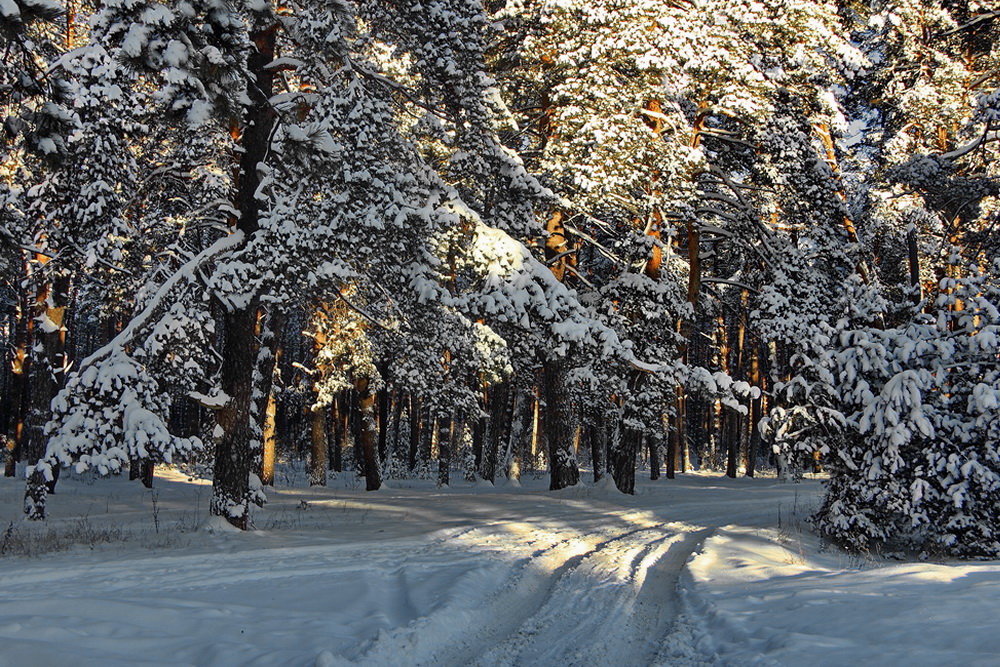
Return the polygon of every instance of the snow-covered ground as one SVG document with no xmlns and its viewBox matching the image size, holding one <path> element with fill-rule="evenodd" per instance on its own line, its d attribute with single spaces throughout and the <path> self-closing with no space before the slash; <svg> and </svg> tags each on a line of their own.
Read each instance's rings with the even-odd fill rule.
<svg viewBox="0 0 1000 667">
<path fill-rule="evenodd" d="M 544 480 L 525 480 L 522 488 L 461 484 L 441 491 L 425 482 L 394 482 L 394 488 L 366 494 L 350 478 L 337 479 L 327 489 L 277 488 L 257 518 L 258 532 L 238 533 L 206 517 L 210 486 L 174 471 L 160 472 L 153 493 L 128 480 L 64 480 L 50 502 L 51 519 L 42 527 L 17 522 L 21 480 L 0 480 L 0 605 L 0 665 L 342 665 L 412 665 L 881 664 L 1000 664 L 1000 564 L 878 564 L 826 550 L 803 529 L 803 520 L 815 504 L 820 485 L 693 475 L 641 484 L 637 497 L 624 496 L 602 485 L 549 493 Z"/>
</svg>

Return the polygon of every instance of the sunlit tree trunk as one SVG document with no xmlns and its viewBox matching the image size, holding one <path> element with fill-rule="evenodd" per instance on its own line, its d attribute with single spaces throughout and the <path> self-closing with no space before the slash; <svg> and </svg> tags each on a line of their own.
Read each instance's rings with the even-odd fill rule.
<svg viewBox="0 0 1000 667">
<path fill-rule="evenodd" d="M 262 429 L 262 458 L 260 479 L 265 486 L 274 486 L 276 452 L 276 444 L 277 438 L 276 423 L 277 401 L 273 390 L 268 393 L 264 414 L 264 421 Z"/>
<path fill-rule="evenodd" d="M 278 340 L 278 336 L 284 324 L 285 319 L 282 313 L 274 310 L 259 314 L 258 321 L 259 347 L 254 378 L 255 388 L 253 397 L 252 416 L 255 423 L 259 424 L 260 438 L 259 455 L 254 466 L 263 486 L 273 486 L 277 439 L 276 415 L 277 411 L 277 402 L 274 387 L 276 368 L 282 353 Z"/>
</svg>

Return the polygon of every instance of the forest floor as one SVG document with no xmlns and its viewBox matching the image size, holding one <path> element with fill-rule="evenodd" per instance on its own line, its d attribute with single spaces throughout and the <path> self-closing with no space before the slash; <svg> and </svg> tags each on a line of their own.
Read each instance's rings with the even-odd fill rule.
<svg viewBox="0 0 1000 667">
<path fill-rule="evenodd" d="M 159 471 L 154 491 L 123 479 L 63 479 L 49 504 L 51 518 L 44 524 L 25 524 L 17 516 L 22 480 L 0 479 L 0 665 L 409 665 L 886 664 L 1000 664 L 1000 563 L 906 563 L 850 557 L 810 535 L 805 519 L 817 504 L 821 485 L 813 479 L 798 484 L 693 474 L 641 484 L 637 496 L 624 496 L 606 485 L 583 485 L 552 494 L 543 479 L 525 479 L 522 487 L 461 483 L 442 490 L 425 481 L 392 481 L 392 488 L 366 494 L 348 474 L 321 489 L 302 488 L 301 473 L 286 472 L 256 517 L 257 531 L 242 534 L 206 517 L 211 484 L 171 470 Z"/>
</svg>

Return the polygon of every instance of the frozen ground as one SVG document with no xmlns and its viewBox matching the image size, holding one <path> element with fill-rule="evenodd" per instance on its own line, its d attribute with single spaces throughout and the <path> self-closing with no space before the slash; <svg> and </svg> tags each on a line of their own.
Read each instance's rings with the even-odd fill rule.
<svg viewBox="0 0 1000 667">
<path fill-rule="evenodd" d="M 701 664 L 1000 664 L 1000 564 L 876 564 L 824 549 L 801 527 L 820 490 L 816 481 L 798 484 L 692 475 L 642 484 L 637 498 L 590 486 L 549 493 L 543 480 L 526 480 L 522 488 L 463 485 L 440 491 L 423 482 L 395 482 L 395 488 L 367 494 L 344 478 L 325 489 L 278 488 L 257 518 L 258 531 L 243 535 L 206 519 L 209 485 L 168 470 L 158 478 L 155 493 L 127 480 L 65 480 L 50 501 L 52 517 L 45 527 L 16 523 L 21 481 L 0 479 L 0 551 L 0 665 L 345 665 L 592 665 Z"/>
</svg>

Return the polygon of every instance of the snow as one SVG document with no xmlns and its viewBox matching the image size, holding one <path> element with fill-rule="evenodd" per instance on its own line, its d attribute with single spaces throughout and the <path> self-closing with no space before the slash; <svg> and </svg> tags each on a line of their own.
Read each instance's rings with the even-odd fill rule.
<svg viewBox="0 0 1000 667">
<path fill-rule="evenodd" d="M 393 488 L 368 495 L 351 475 L 340 475 L 326 488 L 306 488 L 301 469 L 284 467 L 268 505 L 254 517 L 259 530 L 245 534 L 207 516 L 211 482 L 160 468 L 153 491 L 122 478 L 98 479 L 65 473 L 49 503 L 50 518 L 43 526 L 18 520 L 22 479 L 0 479 L 0 526 L 10 526 L 0 545 L 5 553 L 0 588 L 0 664 L 131 665 L 140 655 L 145 664 L 254 665 L 795 664 L 988 663 L 1000 652 L 993 624 L 1000 609 L 1000 563 L 947 564 L 866 562 L 822 546 L 802 529 L 802 519 L 818 502 L 819 482 L 788 483 L 690 474 L 639 485 L 637 496 L 623 495 L 606 482 L 548 492 L 546 478 L 523 477 L 520 486 L 454 481 L 450 489 L 436 489 L 428 481 L 392 480 Z"/>
<path fill-rule="evenodd" d="M 719 654 L 739 664 L 784 664 L 843 665 L 847 664 L 968 665 L 997 664 L 1000 653 L 1000 635 L 995 631 L 1000 605 L 1000 562 L 952 563 L 919 562 L 888 564 L 884 561 L 859 559 L 834 549 L 822 550 L 816 538 L 808 534 L 727 526 L 713 533 L 689 565 L 683 594 L 698 609 Z"/>
</svg>

